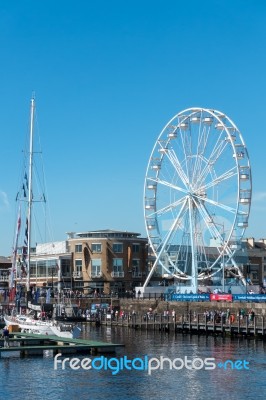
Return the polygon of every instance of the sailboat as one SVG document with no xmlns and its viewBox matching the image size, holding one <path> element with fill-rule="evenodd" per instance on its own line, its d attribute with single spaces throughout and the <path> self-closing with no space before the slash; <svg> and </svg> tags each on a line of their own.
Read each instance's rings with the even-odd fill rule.
<svg viewBox="0 0 266 400">
<path fill-rule="evenodd" d="M 35 98 L 31 97 L 30 118 L 29 159 L 26 163 L 28 170 L 23 173 L 23 183 L 17 195 L 17 200 L 24 205 L 26 212 L 26 217 L 24 227 L 25 235 L 23 245 L 19 248 L 18 241 L 20 236 L 22 223 L 21 212 L 21 205 L 19 205 L 18 217 L 14 242 L 12 266 L 10 276 L 10 293 L 16 298 L 17 314 L 3 316 L 6 326 L 16 325 L 22 330 L 26 332 L 37 333 L 48 335 L 56 335 L 62 337 L 78 337 L 82 329 L 72 324 L 61 323 L 51 318 L 44 320 L 41 307 L 40 305 L 31 306 L 32 292 L 30 284 L 30 266 L 32 246 L 31 247 L 32 223 L 32 208 L 34 202 L 47 202 L 44 193 L 36 200 L 33 194 L 33 156 L 35 151 L 33 146 L 34 132 L 35 102 Z M 19 313 L 21 303 L 22 291 L 26 300 L 28 311 L 27 315 Z M 50 294 L 50 289 L 48 289 L 46 294 Z M 20 252 L 18 255 L 18 248 Z"/>
</svg>

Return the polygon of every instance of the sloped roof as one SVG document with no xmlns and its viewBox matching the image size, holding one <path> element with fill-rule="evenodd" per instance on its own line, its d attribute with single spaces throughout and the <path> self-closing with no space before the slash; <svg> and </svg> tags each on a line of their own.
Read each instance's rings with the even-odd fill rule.
<svg viewBox="0 0 266 400">
<path fill-rule="evenodd" d="M 0 264 L 11 264 L 12 262 L 10 258 L 4 256 L 0 256 Z"/>
</svg>

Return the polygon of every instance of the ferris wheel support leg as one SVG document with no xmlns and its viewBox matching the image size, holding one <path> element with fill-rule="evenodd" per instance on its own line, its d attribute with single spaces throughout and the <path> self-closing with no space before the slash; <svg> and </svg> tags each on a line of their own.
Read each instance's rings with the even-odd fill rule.
<svg viewBox="0 0 266 400">
<path fill-rule="evenodd" d="M 189 210 L 190 230 L 191 242 L 192 262 L 192 275 L 191 280 L 192 292 L 196 294 L 198 293 L 198 270 L 196 251 L 195 240 L 195 236 L 194 225 L 192 220 L 193 210 L 193 206 L 191 198 L 189 198 Z"/>
<path fill-rule="evenodd" d="M 159 257 L 157 257 L 156 260 L 153 265 L 143 285 L 143 288 L 146 288 L 149 282 L 156 267 L 158 263 L 159 259 Z"/>
<path fill-rule="evenodd" d="M 180 215 L 182 215 L 183 211 L 185 207 L 185 203 L 184 203 L 175 220 L 165 239 L 164 238 L 164 243 L 159 252 L 157 255 L 155 262 L 143 286 L 145 288 L 149 282 L 154 270 L 156 267 L 159 261 L 161 256 L 165 249 L 167 244 L 168 244 L 169 238 L 170 238 L 178 223 Z"/>
<path fill-rule="evenodd" d="M 231 261 L 234 266 L 234 267 L 237 271 L 239 276 L 239 279 L 245 287 L 247 286 L 247 282 L 240 268 L 239 269 L 239 265 L 236 262 L 233 257 L 228 250 L 226 251 L 229 256 Z"/>
<path fill-rule="evenodd" d="M 242 283 L 245 287 L 247 286 L 247 282 L 241 270 L 234 260 L 232 258 L 232 261 L 234 265 L 234 266 L 238 272 L 239 278 Z"/>
</svg>

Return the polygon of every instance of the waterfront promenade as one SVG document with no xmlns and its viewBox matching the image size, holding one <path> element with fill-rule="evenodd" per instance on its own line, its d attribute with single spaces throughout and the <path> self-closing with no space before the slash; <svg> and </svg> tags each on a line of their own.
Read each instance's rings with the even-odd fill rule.
<svg viewBox="0 0 266 400">
<path fill-rule="evenodd" d="M 226 312 L 222 313 L 186 314 L 178 315 L 173 312 L 173 314 L 154 314 L 150 313 L 144 314 L 140 313 L 136 314 L 126 314 L 122 316 L 118 316 L 113 318 L 109 318 L 105 315 L 100 317 L 100 324 L 110 326 L 114 326 L 129 327 L 134 329 L 173 332 L 177 332 L 195 334 L 203 334 L 207 335 L 212 334 L 226 336 L 243 336 L 261 338 L 266 339 L 266 319 L 264 315 L 256 315 L 250 314 L 243 316 L 239 315 L 236 319 L 234 314 L 226 316 Z"/>
<path fill-rule="evenodd" d="M 242 302 L 222 302 L 218 301 L 208 302 L 189 302 L 167 301 L 159 299 L 117 299 L 112 301 L 112 308 L 117 311 L 111 316 L 104 314 L 100 314 L 101 324 L 108 325 L 123 326 L 142 330 L 169 331 L 198 334 L 203 334 L 228 335 L 232 336 L 239 335 L 253 337 L 261 337 L 265 338 L 266 332 L 266 303 Z"/>
<path fill-rule="evenodd" d="M 92 304 L 97 304 L 100 310 L 102 305 L 109 306 L 97 315 L 97 322 L 104 325 L 128 326 L 135 329 L 164 331 L 187 332 L 201 334 L 239 335 L 265 338 L 266 330 L 266 303 L 248 302 L 242 301 L 236 302 L 214 301 L 209 302 L 205 301 L 166 301 L 161 298 L 146 299 L 101 297 L 99 298 L 81 298 L 77 300 L 80 308 L 81 314 L 91 309 Z M 0 306 L 3 311 L 10 309 L 10 305 L 1 302 Z M 112 317 L 109 313 L 113 310 Z"/>
</svg>

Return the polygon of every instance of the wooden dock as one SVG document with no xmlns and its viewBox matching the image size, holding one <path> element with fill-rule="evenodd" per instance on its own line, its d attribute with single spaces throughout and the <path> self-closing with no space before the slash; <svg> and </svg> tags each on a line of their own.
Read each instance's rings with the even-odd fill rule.
<svg viewBox="0 0 266 400">
<path fill-rule="evenodd" d="M 4 347 L 4 339 L 0 337 L 0 358 L 2 353 L 11 352 L 19 352 L 21 357 L 28 355 L 42 355 L 44 351 L 50 350 L 54 354 L 63 353 L 61 354 L 77 353 L 96 354 L 100 352 L 103 353 L 115 352 L 117 347 L 123 347 L 123 344 L 119 344 L 81 339 L 76 339 L 62 338 L 57 336 L 33 334 L 29 333 L 13 332 L 15 333 L 10 334 L 9 343 L 9 347 Z"/>
<path fill-rule="evenodd" d="M 134 329 L 173 332 L 178 332 L 196 334 L 210 334 L 221 335 L 259 337 L 266 339 L 266 326 L 265 317 L 262 315 L 254 316 L 254 320 L 250 321 L 247 315 L 242 319 L 239 318 L 226 320 L 222 318 L 210 320 L 203 314 L 199 314 L 195 315 L 187 314 L 171 316 L 153 315 L 149 318 L 145 315 L 139 315 L 141 314 L 123 318 L 116 318 L 112 320 L 103 318 L 100 324 L 111 326 L 119 326 L 130 327 Z"/>
</svg>

